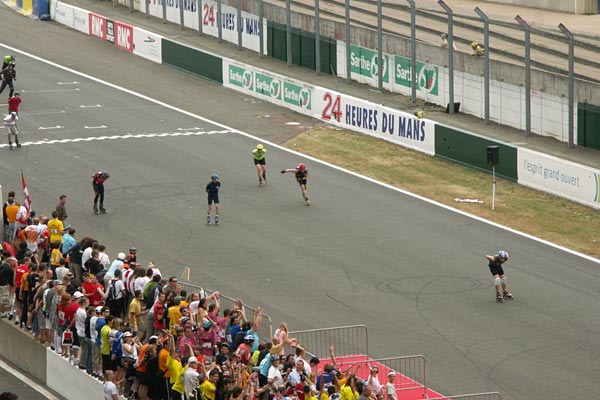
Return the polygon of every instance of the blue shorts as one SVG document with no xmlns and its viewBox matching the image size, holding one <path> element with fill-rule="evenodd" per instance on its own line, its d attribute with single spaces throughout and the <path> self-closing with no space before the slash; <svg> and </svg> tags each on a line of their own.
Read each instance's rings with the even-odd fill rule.
<svg viewBox="0 0 600 400">
<path fill-rule="evenodd" d="M 208 203 L 209 205 L 213 203 L 218 204 L 219 204 L 219 197 L 218 193 L 214 194 L 210 194 L 209 192 L 208 197 Z"/>
</svg>

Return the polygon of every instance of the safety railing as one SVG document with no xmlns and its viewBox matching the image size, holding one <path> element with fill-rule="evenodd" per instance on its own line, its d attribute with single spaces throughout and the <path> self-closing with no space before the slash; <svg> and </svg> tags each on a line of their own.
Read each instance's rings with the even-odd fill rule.
<svg viewBox="0 0 600 400">
<path fill-rule="evenodd" d="M 368 355 L 368 333 L 366 325 L 356 325 L 352 326 L 346 326 L 318 329 L 289 332 L 289 338 L 296 338 L 299 344 L 306 349 L 308 354 L 321 358 L 327 358 L 330 356 L 329 351 L 329 346 L 333 344 L 336 356 L 341 357 L 351 355 Z"/>
<path fill-rule="evenodd" d="M 485 393 L 480 393 L 460 395 L 440 397 L 432 398 L 427 399 L 429 400 L 501 400 L 501 394 L 497 392 L 483 392 Z"/>
<path fill-rule="evenodd" d="M 266 314 L 263 314 L 262 321 L 258 331 L 259 339 L 262 341 L 268 341 L 273 337 L 272 320 L 270 316 Z M 187 294 L 200 293 L 201 298 L 210 295 L 215 292 L 213 290 L 205 289 L 199 286 L 186 282 L 180 282 L 183 290 L 186 290 Z M 221 310 L 228 309 L 232 310 L 237 307 L 237 299 L 235 299 L 220 293 L 220 304 Z M 257 308 L 246 304 L 244 304 L 246 311 L 246 316 L 251 323 L 253 314 L 257 313 Z"/>
<path fill-rule="evenodd" d="M 378 368 L 377 376 L 382 384 L 386 381 L 389 372 L 396 372 L 396 377 L 393 384 L 397 391 L 415 391 L 415 393 L 419 393 L 418 398 L 427 396 L 426 373 L 426 360 L 424 356 L 420 355 L 412 355 L 414 356 L 393 357 L 377 359 L 359 360 L 338 360 L 336 364 L 336 369 L 343 371 L 349 370 L 356 371 L 356 376 L 364 380 L 368 380 L 372 368 Z"/>
</svg>

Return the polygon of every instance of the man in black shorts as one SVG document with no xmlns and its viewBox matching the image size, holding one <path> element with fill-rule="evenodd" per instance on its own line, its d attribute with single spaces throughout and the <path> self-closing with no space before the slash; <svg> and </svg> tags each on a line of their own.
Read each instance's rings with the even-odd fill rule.
<svg viewBox="0 0 600 400">
<path fill-rule="evenodd" d="M 216 174 L 211 175 L 211 181 L 206 186 L 206 191 L 208 195 L 207 224 L 210 225 L 211 219 L 211 212 L 212 204 L 215 203 L 215 224 L 219 223 L 220 204 L 219 203 L 219 195 L 218 193 L 221 185 L 219 176 Z"/>
<path fill-rule="evenodd" d="M 511 293 L 507 291 L 505 274 L 503 270 L 502 264 L 508 260 L 508 254 L 505 250 L 500 250 L 497 255 L 493 256 L 489 255 L 486 255 L 486 259 L 490 262 L 488 264 L 490 271 L 494 277 L 494 284 L 496 292 L 496 302 L 503 302 L 503 299 L 514 299 Z"/>
<path fill-rule="evenodd" d="M 281 173 L 284 174 L 290 172 L 294 172 L 295 178 L 299 185 L 301 190 L 303 199 L 306 203 L 307 206 L 310 205 L 307 192 L 307 187 L 308 171 L 305 164 L 299 164 L 296 168 L 292 168 L 281 170 Z"/>
</svg>

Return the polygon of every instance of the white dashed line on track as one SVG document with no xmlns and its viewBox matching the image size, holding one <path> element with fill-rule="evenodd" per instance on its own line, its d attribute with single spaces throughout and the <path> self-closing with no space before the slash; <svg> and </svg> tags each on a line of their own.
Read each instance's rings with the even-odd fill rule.
<svg viewBox="0 0 600 400">
<path fill-rule="evenodd" d="M 218 134 L 235 133 L 237 132 L 230 130 L 220 130 L 216 131 L 208 131 L 186 132 L 160 133 L 136 134 L 131 134 L 107 136 L 76 138 L 45 140 L 26 142 L 21 143 L 23 147 L 28 146 L 52 144 L 74 143 L 79 142 L 88 142 L 105 140 L 134 139 L 162 137 L 192 136 L 211 135 Z M 0 148 L 8 147 L 8 144 L 1 144 Z"/>
</svg>

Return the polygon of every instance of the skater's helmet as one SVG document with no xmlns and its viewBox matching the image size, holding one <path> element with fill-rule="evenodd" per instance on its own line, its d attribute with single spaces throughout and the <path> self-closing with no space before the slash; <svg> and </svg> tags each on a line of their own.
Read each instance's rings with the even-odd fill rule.
<svg viewBox="0 0 600 400">
<path fill-rule="evenodd" d="M 137 249 L 135 247 L 131 247 L 129 250 L 130 253 L 135 253 L 133 254 L 137 253 Z"/>
<path fill-rule="evenodd" d="M 501 259 L 508 260 L 509 256 L 507 252 L 503 250 L 499 250 L 498 255 Z"/>
<path fill-rule="evenodd" d="M 470 46 L 474 49 L 478 47 L 480 45 L 476 42 L 472 42 Z"/>
<path fill-rule="evenodd" d="M 261 150 L 265 149 L 263 148 L 265 147 L 261 144 L 258 144 L 256 147 L 256 149 Z"/>
<path fill-rule="evenodd" d="M 217 174 L 212 174 L 211 177 L 212 180 L 217 180 L 219 179 L 219 175 Z"/>
<path fill-rule="evenodd" d="M 302 163 L 298 165 L 297 168 L 297 169 L 301 171 L 305 171 L 306 169 L 306 168 L 305 164 L 302 164 Z"/>
</svg>

